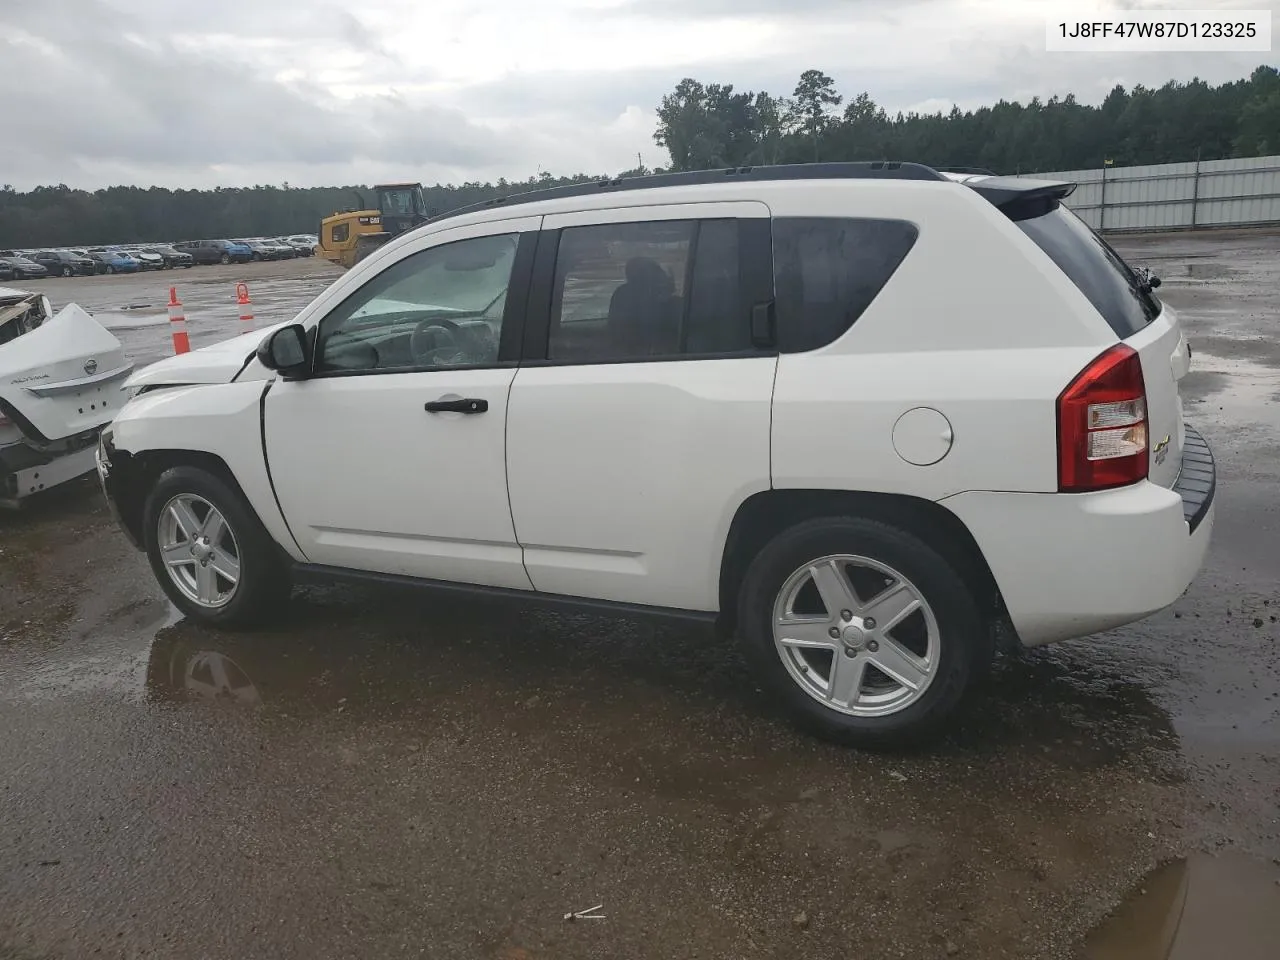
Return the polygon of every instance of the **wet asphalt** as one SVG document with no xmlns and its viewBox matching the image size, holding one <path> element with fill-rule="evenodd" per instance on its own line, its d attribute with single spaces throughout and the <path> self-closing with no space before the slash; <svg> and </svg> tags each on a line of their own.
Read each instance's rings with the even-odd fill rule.
<svg viewBox="0 0 1280 960">
<path fill-rule="evenodd" d="M 1078 956 L 1091 929 L 1142 888 L 1149 872 L 1177 857 L 1232 854 L 1265 871 L 1280 854 L 1280 266 L 1280 235 L 1233 233 L 1116 240 L 1123 254 L 1166 278 L 1159 293 L 1181 312 L 1195 352 L 1183 393 L 1188 418 L 1214 446 L 1219 472 L 1217 526 L 1206 569 L 1173 608 L 1124 629 L 1002 660 L 944 741 L 919 753 L 882 755 L 838 749 L 794 732 L 757 690 L 732 643 L 701 629 L 546 613 L 369 587 L 299 591 L 273 627 L 247 635 L 222 634 L 178 620 L 140 557 L 115 530 L 90 480 L 48 494 L 21 515 L 0 514 L 0 959 L 92 957 L 882 958 Z M 235 330 L 234 282 L 246 279 L 268 318 L 284 319 L 337 274 L 323 264 L 302 261 L 129 277 L 46 281 L 54 302 L 76 299 L 115 329 L 135 356 L 152 360 L 168 351 L 162 304 L 176 276 L 197 345 Z M 606 920 L 565 921 L 564 914 L 600 904 Z"/>
</svg>

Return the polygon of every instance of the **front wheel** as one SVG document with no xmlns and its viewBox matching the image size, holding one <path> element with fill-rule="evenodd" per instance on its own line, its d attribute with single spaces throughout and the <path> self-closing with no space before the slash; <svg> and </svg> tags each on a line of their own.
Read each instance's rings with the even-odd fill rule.
<svg viewBox="0 0 1280 960">
<path fill-rule="evenodd" d="M 739 596 L 739 620 L 747 653 L 764 684 L 784 703 L 794 718 L 818 734 L 855 746 L 886 747 L 920 741 L 936 733 L 993 656 L 989 631 L 984 630 L 978 607 L 959 572 L 943 554 L 905 530 L 876 521 L 854 517 L 828 517 L 803 522 L 775 536 L 749 565 Z"/>
<path fill-rule="evenodd" d="M 273 541 L 243 497 L 219 476 L 196 467 L 176 467 L 163 472 L 149 495 L 144 510 L 144 529 L 146 550 L 152 569 L 169 598 L 190 618 L 211 624 L 232 627 L 257 624 L 287 599 L 290 583 Z"/>
<path fill-rule="evenodd" d="M 64 278 L 68 278 L 73 276 L 73 269 L 69 266 L 64 266 L 62 269 L 61 274 Z"/>
<path fill-rule="evenodd" d="M 231 258 L 229 254 L 223 253 L 220 258 L 221 264 L 226 265 L 230 264 Z"/>
<path fill-rule="evenodd" d="M 114 274 L 117 270 L 111 265 L 106 266 L 106 274 Z"/>
</svg>

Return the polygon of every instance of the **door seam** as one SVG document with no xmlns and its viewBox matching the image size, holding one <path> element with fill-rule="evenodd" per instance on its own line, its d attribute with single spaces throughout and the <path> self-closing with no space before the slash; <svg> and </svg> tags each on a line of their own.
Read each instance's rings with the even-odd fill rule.
<svg viewBox="0 0 1280 960">
<path fill-rule="evenodd" d="M 271 469 L 267 445 L 265 408 L 268 394 L 276 382 L 274 378 L 268 381 L 259 399 L 260 413 L 260 434 L 264 468 L 277 510 L 288 533 L 298 552 L 303 558 L 304 562 L 310 562 L 305 550 L 301 546 L 296 537 L 280 501 Z"/>
<path fill-rule="evenodd" d="M 506 494 L 513 535 L 520 552 L 521 564 L 532 590 L 538 592 L 527 565 L 526 549 L 520 536 L 517 526 L 511 492 L 511 483 L 509 457 L 509 437 L 511 417 L 510 410 L 513 395 L 520 371 L 518 366 L 508 389 L 504 413 L 504 477 Z"/>
</svg>

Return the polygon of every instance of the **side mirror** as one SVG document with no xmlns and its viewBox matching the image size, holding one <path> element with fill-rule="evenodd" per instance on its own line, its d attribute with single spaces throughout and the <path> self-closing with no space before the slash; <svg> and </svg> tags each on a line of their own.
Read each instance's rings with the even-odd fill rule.
<svg viewBox="0 0 1280 960">
<path fill-rule="evenodd" d="M 305 377 L 310 368 L 310 359 L 305 328 L 298 324 L 293 324 L 275 331 L 258 346 L 256 356 L 259 362 L 266 368 L 277 372 L 286 377 Z"/>
</svg>

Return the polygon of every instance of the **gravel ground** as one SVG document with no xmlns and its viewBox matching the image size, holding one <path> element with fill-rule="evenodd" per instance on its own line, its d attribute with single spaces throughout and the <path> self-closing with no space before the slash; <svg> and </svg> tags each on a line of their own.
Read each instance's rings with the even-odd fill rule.
<svg viewBox="0 0 1280 960">
<path fill-rule="evenodd" d="M 87 480 L 47 495 L 22 514 L 0 516 L 0 958 L 407 957 L 1066 958 L 1153 868 L 1175 857 L 1229 852 L 1265 865 L 1280 855 L 1280 548 L 1280 406 L 1280 237 L 1256 232 L 1120 239 L 1122 253 L 1166 277 L 1160 294 L 1180 311 L 1196 352 L 1184 394 L 1188 417 L 1213 444 L 1219 465 L 1218 523 L 1207 567 L 1183 600 L 1137 626 L 1003 660 L 944 742 L 924 752 L 885 756 L 836 749 L 795 733 L 758 694 L 732 644 L 700 630 L 435 600 L 394 591 L 350 588 L 302 591 L 279 626 L 252 635 L 226 636 L 179 621 Z M 169 350 L 162 305 L 176 279 L 197 346 L 235 331 L 234 283 L 246 280 L 264 323 L 286 318 L 337 275 L 329 265 L 303 261 L 138 276 L 45 281 L 56 303 L 74 299 L 116 328 L 136 357 L 153 360 Z M 563 914 L 602 903 L 606 921 L 565 922 Z"/>
</svg>

